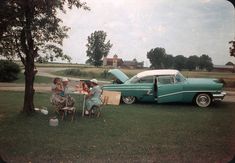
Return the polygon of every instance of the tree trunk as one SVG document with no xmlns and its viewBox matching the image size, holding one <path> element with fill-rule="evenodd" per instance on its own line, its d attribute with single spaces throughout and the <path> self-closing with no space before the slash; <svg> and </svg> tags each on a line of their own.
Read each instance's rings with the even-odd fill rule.
<svg viewBox="0 0 235 163">
<path fill-rule="evenodd" d="M 25 0 L 24 2 L 25 14 L 25 26 L 22 31 L 21 36 L 21 43 L 23 51 L 24 52 L 26 57 L 25 60 L 25 74 L 24 72 L 25 78 L 25 90 L 24 101 L 23 112 L 29 114 L 33 112 L 34 112 L 34 93 L 35 91 L 33 87 L 34 83 L 34 79 L 36 72 L 34 69 L 35 69 L 34 61 L 35 55 L 37 52 L 37 50 L 34 50 L 34 41 L 32 35 L 32 30 L 31 26 L 32 24 L 34 7 L 33 6 L 32 1 L 28 0 Z"/>
<path fill-rule="evenodd" d="M 33 86 L 34 84 L 35 71 L 34 70 L 34 62 L 32 61 L 27 61 L 27 63 L 25 67 L 25 88 L 24 101 L 23 112 L 28 114 L 32 114 L 30 113 L 34 112 L 34 93 L 35 91 Z"/>
</svg>

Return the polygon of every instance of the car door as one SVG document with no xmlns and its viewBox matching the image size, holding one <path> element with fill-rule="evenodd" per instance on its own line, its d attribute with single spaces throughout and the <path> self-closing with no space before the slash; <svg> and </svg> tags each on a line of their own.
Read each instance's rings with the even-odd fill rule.
<svg viewBox="0 0 235 163">
<path fill-rule="evenodd" d="M 175 76 L 167 75 L 165 76 L 158 76 L 157 79 L 157 89 L 158 87 L 157 93 L 157 97 L 158 103 L 173 102 L 177 102 L 182 101 L 183 94 L 182 96 L 183 87 L 182 83 L 175 80 Z"/>
<path fill-rule="evenodd" d="M 136 76 L 135 76 L 129 80 L 129 81 L 125 83 L 125 90 L 122 90 L 122 96 L 132 96 L 136 97 L 139 101 L 143 101 L 150 102 L 154 101 L 154 97 L 153 86 L 154 76 L 145 76 L 140 78 Z"/>
<path fill-rule="evenodd" d="M 139 98 L 140 101 L 144 101 L 149 102 L 155 101 L 156 93 L 157 88 L 155 87 L 154 89 L 154 86 L 155 76 L 148 76 L 140 78 L 136 86 L 144 88 L 141 94 L 143 95 Z"/>
</svg>

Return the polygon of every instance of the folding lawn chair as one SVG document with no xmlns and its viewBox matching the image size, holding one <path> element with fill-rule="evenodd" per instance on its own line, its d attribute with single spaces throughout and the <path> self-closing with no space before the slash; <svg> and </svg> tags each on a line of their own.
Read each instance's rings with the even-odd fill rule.
<svg viewBox="0 0 235 163">
<path fill-rule="evenodd" d="M 105 97 L 101 98 L 101 102 L 103 102 L 99 105 L 94 105 L 89 112 L 89 117 L 95 116 L 96 117 L 100 117 L 101 116 L 101 112 L 104 105 L 107 105 L 109 97 L 107 96 L 103 96 Z"/>
</svg>

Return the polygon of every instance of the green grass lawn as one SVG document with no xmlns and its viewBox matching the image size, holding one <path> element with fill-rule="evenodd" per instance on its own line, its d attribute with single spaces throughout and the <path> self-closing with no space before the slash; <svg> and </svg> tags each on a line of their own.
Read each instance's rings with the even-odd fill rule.
<svg viewBox="0 0 235 163">
<path fill-rule="evenodd" d="M 225 102 L 214 105 L 207 109 L 201 109 L 191 105 L 185 104 L 169 104 L 165 105 L 151 104 L 143 104 L 112 106 L 105 106 L 103 110 L 101 118 L 93 118 L 81 117 L 81 108 L 78 109 L 78 113 L 74 122 L 70 122 L 69 118 L 64 121 L 59 121 L 59 127 L 49 127 L 49 117 L 54 116 L 49 100 L 50 94 L 41 93 L 37 93 L 35 97 L 35 106 L 40 107 L 45 106 L 49 108 L 49 115 L 44 115 L 40 113 L 36 113 L 32 116 L 28 117 L 20 113 L 23 99 L 23 93 L 19 92 L 0 92 L 0 155 L 9 162 L 112 162 L 201 162 L 199 163 L 218 162 L 231 160 L 235 149 L 235 114 L 234 103 Z"/>
<path fill-rule="evenodd" d="M 52 82 L 52 78 L 48 77 L 40 76 L 36 75 L 35 79 L 35 83 L 51 83 Z M 13 83 L 24 83 L 25 82 L 24 75 L 23 73 L 19 73 L 18 75 L 18 79 L 12 82 Z"/>
</svg>

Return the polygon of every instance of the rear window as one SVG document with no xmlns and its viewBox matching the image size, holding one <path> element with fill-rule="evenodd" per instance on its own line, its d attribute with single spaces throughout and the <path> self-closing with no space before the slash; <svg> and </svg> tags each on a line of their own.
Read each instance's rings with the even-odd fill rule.
<svg viewBox="0 0 235 163">
<path fill-rule="evenodd" d="M 139 79 L 139 83 L 153 83 L 153 76 L 146 76 L 148 77 L 144 77 Z"/>
</svg>

